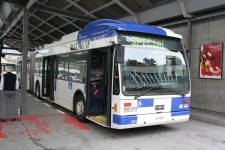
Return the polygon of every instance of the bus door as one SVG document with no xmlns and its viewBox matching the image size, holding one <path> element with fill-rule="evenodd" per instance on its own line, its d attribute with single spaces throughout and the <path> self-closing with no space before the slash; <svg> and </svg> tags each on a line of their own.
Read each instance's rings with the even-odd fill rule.
<svg viewBox="0 0 225 150">
<path fill-rule="evenodd" d="M 54 66 L 53 68 L 54 64 L 54 60 L 55 56 L 51 56 L 49 57 L 45 57 L 43 58 L 43 62 L 42 79 L 42 96 L 45 97 L 49 97 L 48 100 L 54 100 Z"/>
<path fill-rule="evenodd" d="M 87 80 L 87 102 L 88 112 L 88 116 L 93 116 L 102 115 L 106 113 L 105 111 L 106 93 L 106 59 L 107 55 L 106 50 L 94 50 L 89 52 L 89 69 Z"/>
</svg>

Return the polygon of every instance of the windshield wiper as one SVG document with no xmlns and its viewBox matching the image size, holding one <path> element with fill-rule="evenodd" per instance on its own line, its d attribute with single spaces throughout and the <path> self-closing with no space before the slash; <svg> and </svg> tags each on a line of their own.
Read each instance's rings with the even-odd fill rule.
<svg viewBox="0 0 225 150">
<path fill-rule="evenodd" d="M 178 94 L 179 94 L 183 97 L 187 96 L 186 95 L 186 94 L 178 92 Z"/>
<path fill-rule="evenodd" d="M 156 87 L 161 87 L 161 85 L 156 85 L 154 86 L 153 86 L 148 89 L 140 94 L 135 96 L 134 99 L 136 99 L 141 96 L 143 95 L 152 89 Z"/>
<path fill-rule="evenodd" d="M 173 93 L 181 95 L 183 97 L 187 96 L 186 95 L 185 93 L 177 92 L 173 92 Z"/>
<path fill-rule="evenodd" d="M 169 48 L 169 51 L 175 52 L 179 52 L 179 50 L 170 50 Z"/>
<path fill-rule="evenodd" d="M 183 97 L 187 96 L 186 95 L 185 93 L 181 92 L 172 91 L 171 89 L 170 89 L 165 90 L 164 88 L 163 92 L 164 91 L 167 92 L 165 91 L 170 91 L 174 94 L 178 94 L 182 96 Z"/>
</svg>

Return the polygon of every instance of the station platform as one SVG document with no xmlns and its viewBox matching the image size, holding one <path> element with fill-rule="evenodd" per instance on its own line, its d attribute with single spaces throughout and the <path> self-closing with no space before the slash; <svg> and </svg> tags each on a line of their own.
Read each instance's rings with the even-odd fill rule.
<svg viewBox="0 0 225 150">
<path fill-rule="evenodd" d="M 0 141 L 1 149 L 7 150 L 14 149 L 16 144 L 17 150 L 32 149 L 82 149 L 81 144 L 83 145 L 87 139 L 92 142 L 96 142 L 95 139 L 88 139 L 89 136 L 96 133 L 95 132 L 90 125 L 92 123 L 87 123 L 83 124 L 76 120 L 76 119 L 71 112 L 47 101 L 42 99 L 35 98 L 34 94 L 28 92 L 27 97 L 27 115 L 18 115 L 15 122 L 10 122 L 10 113 L 8 112 L 7 122 L 0 122 Z M 204 122 L 221 126 L 225 126 L 225 118 L 223 114 L 215 113 L 210 112 L 192 108 L 191 113 L 190 120 L 196 120 Z M 17 106 L 21 108 L 21 92 L 19 89 L 17 92 Z M 1 102 L 0 104 L 0 116 L 1 114 Z M 100 127 L 96 130 L 103 129 L 103 128 Z M 86 145 L 87 150 L 89 145 Z M 93 146 L 88 148 L 93 149 Z M 14 143 L 12 146 L 12 141 Z"/>
<path fill-rule="evenodd" d="M 75 148 L 78 149 L 80 148 L 80 144 L 81 142 L 79 138 L 76 137 L 79 135 L 88 136 L 89 127 L 75 119 L 72 113 L 60 107 L 45 100 L 41 99 L 37 99 L 32 93 L 28 92 L 27 97 L 27 115 L 17 115 L 16 121 L 12 122 L 10 117 L 9 106 L 7 113 L 7 122 L 0 122 L 0 149 L 5 150 L 18 149 L 16 150 L 39 149 L 71 149 L 71 150 Z M 17 107 L 21 107 L 21 92 L 19 89 L 17 92 L 17 98 L 16 102 Z M 1 111 L 2 107 L 0 101 L 0 118 L 1 116 Z"/>
<path fill-rule="evenodd" d="M 30 93 L 28 90 L 27 95 L 27 115 L 30 116 L 48 115 L 67 114 L 71 116 L 73 116 L 72 112 L 69 111 L 61 107 L 54 104 L 50 104 L 52 103 L 48 101 L 43 99 L 37 99 L 33 93 Z M 221 126 L 225 127 L 225 116 L 224 114 L 215 112 L 209 111 L 193 108 L 191 108 L 190 120 L 191 119 L 212 124 Z M 21 108 L 21 90 L 18 90 L 17 92 L 17 96 L 16 105 Z M 25 117 L 18 115 L 19 118 L 23 119 Z M 1 107 L 2 107 L 0 102 L 0 117 L 1 115 Z M 8 115 L 10 115 L 10 113 L 8 110 Z M 10 118 L 7 119 L 10 120 Z M 0 95 L 1 97 L 1 92 Z"/>
<path fill-rule="evenodd" d="M 203 122 L 212 124 L 221 126 L 225 127 L 225 114 L 215 112 L 204 110 L 193 108 L 191 108 L 190 120 L 191 119 L 201 121 Z"/>
</svg>

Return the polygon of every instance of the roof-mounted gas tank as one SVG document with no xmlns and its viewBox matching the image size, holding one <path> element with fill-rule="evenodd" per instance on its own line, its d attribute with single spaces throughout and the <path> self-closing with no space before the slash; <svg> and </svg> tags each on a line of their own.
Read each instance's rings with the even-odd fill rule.
<svg viewBox="0 0 225 150">
<path fill-rule="evenodd" d="M 172 31 L 168 29 L 163 28 L 149 25 L 141 24 L 130 22 L 120 21 L 107 19 L 103 19 L 101 20 L 95 21 L 86 25 L 84 29 L 80 31 L 78 36 L 78 40 L 86 38 L 92 36 L 102 34 L 107 32 L 111 32 L 111 34 L 116 33 L 112 31 L 125 31 L 142 33 L 157 34 L 155 35 L 169 36 L 178 38 L 182 38 L 180 35 L 176 34 Z"/>
</svg>

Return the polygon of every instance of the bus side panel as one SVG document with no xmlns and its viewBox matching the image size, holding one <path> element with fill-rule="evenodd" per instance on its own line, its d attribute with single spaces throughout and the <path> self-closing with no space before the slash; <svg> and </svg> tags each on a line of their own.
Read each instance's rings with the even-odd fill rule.
<svg viewBox="0 0 225 150">
<path fill-rule="evenodd" d="M 75 93 L 79 88 L 84 94 L 85 92 L 85 84 L 81 83 L 74 82 L 63 80 L 55 80 L 54 95 L 54 99 L 55 97 L 54 103 L 55 103 L 69 110 L 73 111 L 73 98 Z"/>
</svg>

